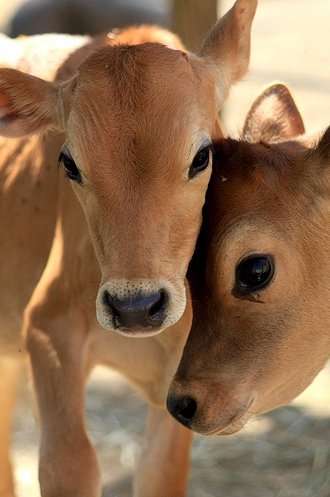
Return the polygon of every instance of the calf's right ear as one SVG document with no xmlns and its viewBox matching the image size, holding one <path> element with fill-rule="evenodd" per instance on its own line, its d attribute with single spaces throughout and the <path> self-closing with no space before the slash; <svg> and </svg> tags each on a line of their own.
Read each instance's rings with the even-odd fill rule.
<svg viewBox="0 0 330 497">
<path fill-rule="evenodd" d="M 21 72 L 14 69 L 2 68 L 0 71 L 0 135 L 6 137 L 21 137 L 43 131 L 51 127 L 63 128 L 64 118 L 63 113 L 64 113 L 61 95 L 64 85 L 59 85 L 55 83 L 45 81 L 41 79 Z"/>
</svg>

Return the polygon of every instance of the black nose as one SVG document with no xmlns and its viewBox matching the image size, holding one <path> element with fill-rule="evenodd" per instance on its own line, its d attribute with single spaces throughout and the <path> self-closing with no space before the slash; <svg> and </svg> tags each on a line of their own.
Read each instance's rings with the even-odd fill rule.
<svg viewBox="0 0 330 497">
<path fill-rule="evenodd" d="M 161 326 L 166 316 L 166 310 L 168 299 L 166 291 L 162 289 L 156 292 L 145 294 L 140 293 L 123 297 L 112 295 L 106 290 L 104 294 L 104 303 L 111 311 L 115 328 L 157 328 Z"/>
<path fill-rule="evenodd" d="M 195 399 L 189 396 L 177 396 L 169 394 L 167 398 L 167 408 L 173 417 L 174 417 L 181 423 L 188 428 L 190 426 L 196 413 L 197 409 L 197 403 Z"/>
</svg>

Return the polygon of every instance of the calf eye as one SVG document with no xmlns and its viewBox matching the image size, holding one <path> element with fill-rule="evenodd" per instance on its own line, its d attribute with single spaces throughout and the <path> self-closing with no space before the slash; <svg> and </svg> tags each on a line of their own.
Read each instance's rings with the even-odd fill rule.
<svg viewBox="0 0 330 497">
<path fill-rule="evenodd" d="M 69 179 L 77 182 L 80 183 L 82 182 L 81 174 L 74 161 L 72 158 L 70 153 L 67 148 L 66 148 L 61 151 L 59 158 L 59 163 L 62 163 L 64 166 L 66 174 L 69 178 Z"/>
<path fill-rule="evenodd" d="M 190 167 L 189 172 L 189 179 L 193 178 L 196 174 L 207 168 L 207 167 L 209 163 L 211 146 L 209 145 L 205 147 L 204 147 L 197 152 Z"/>
<path fill-rule="evenodd" d="M 250 255 L 242 260 L 236 267 L 236 289 L 245 292 L 252 292 L 263 288 L 269 284 L 273 277 L 274 273 L 274 268 L 275 266 L 273 257 L 270 255 Z"/>
</svg>

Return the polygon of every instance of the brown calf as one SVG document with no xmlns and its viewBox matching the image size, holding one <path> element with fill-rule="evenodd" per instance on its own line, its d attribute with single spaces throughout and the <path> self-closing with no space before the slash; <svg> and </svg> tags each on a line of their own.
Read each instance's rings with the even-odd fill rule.
<svg viewBox="0 0 330 497">
<path fill-rule="evenodd" d="M 217 113 L 232 83 L 243 75 L 248 65 L 251 22 L 256 8 L 256 0 L 238 0 L 233 8 L 213 29 L 198 56 L 185 54 L 175 36 L 156 28 L 127 29 L 109 38 L 88 39 L 58 36 L 37 37 L 14 41 L 3 38 L 5 64 L 29 71 L 33 76 L 11 69 L 0 69 L 0 133 L 15 140 L 1 139 L 1 210 L 0 321 L 0 397 L 2 401 L 0 416 L 0 497 L 12 497 L 14 492 L 8 455 L 10 418 L 14 388 L 20 370 L 22 316 L 24 311 L 23 329 L 31 362 L 41 421 L 40 480 L 42 497 L 97 497 L 100 493 L 100 477 L 96 456 L 87 435 L 84 416 L 84 386 L 87 375 L 95 364 L 102 363 L 119 369 L 137 386 L 151 405 L 146 450 L 138 469 L 134 495 L 144 497 L 184 495 L 188 467 L 190 434 L 171 419 L 164 408 L 169 379 L 175 371 L 191 322 L 191 310 L 185 294 L 185 273 L 196 242 L 211 164 L 210 143 L 219 133 Z M 123 335 L 145 336 L 144 340 L 134 340 Z"/>
<path fill-rule="evenodd" d="M 330 240 L 329 217 L 330 127 L 319 141 L 305 136 L 293 138 L 305 132 L 303 122 L 292 98 L 285 86 L 278 84 L 270 87 L 256 100 L 246 119 L 243 134 L 245 141 L 221 140 L 215 147 L 216 160 L 206 202 L 204 224 L 190 271 L 194 314 L 193 324 L 178 371 L 170 388 L 168 406 L 173 415 L 187 427 L 204 434 L 228 434 L 238 431 L 252 415 L 265 412 L 290 401 L 305 389 L 323 367 L 330 354 L 330 305 L 329 266 Z"/>
<path fill-rule="evenodd" d="M 128 46 L 124 44 L 135 38 L 141 39 L 133 29 L 119 35 L 112 45 L 95 51 L 80 67 L 77 75 L 62 83 L 50 83 L 13 70 L 4 69 L 0 72 L 2 125 L 1 134 L 7 137 L 20 137 L 57 127 L 66 131 L 59 159 L 83 208 L 101 271 L 101 283 L 96 304 L 98 321 L 103 328 L 114 329 L 128 335 L 150 336 L 176 323 L 183 314 L 186 302 L 184 279 L 200 225 L 202 207 L 211 169 L 210 140 L 217 136 L 217 113 L 232 83 L 245 73 L 249 57 L 249 27 L 256 3 L 239 0 L 233 12 L 217 25 L 206 41 L 200 57 L 190 56 L 180 50 L 174 50 L 159 44 L 149 43 Z"/>
</svg>

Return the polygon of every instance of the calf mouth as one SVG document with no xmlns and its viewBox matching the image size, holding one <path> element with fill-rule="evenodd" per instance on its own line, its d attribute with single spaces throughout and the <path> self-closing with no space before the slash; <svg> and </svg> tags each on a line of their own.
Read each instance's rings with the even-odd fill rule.
<svg viewBox="0 0 330 497">
<path fill-rule="evenodd" d="M 250 411 L 255 398 L 252 398 L 249 404 L 246 408 L 235 414 L 228 424 L 228 425 L 216 428 L 217 429 L 207 432 L 202 433 L 207 436 L 210 435 L 215 435 L 220 436 L 231 435 L 237 433 L 242 430 L 253 414 Z"/>
</svg>

